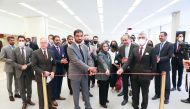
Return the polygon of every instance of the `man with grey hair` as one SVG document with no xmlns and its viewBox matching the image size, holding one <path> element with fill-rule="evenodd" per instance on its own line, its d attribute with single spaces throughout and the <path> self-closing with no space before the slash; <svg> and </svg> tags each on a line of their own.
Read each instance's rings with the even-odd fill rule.
<svg viewBox="0 0 190 109">
<path fill-rule="evenodd" d="M 132 105 L 134 109 L 139 109 L 139 98 L 140 90 L 141 88 L 142 94 L 142 98 L 141 109 L 147 109 L 148 103 L 148 96 L 149 90 L 150 80 L 152 80 L 153 76 L 147 75 L 142 73 L 150 73 L 155 72 L 156 68 L 156 56 L 155 56 L 153 51 L 154 49 L 146 44 L 147 41 L 146 34 L 142 32 L 137 37 L 139 43 L 139 47 L 134 48 L 131 54 L 128 59 L 128 61 L 124 63 L 122 67 L 117 71 L 117 74 L 121 74 L 128 68 L 132 69 L 131 70 L 131 73 L 140 73 L 137 75 L 138 74 L 133 74 L 131 75 L 132 93 Z"/>
<path fill-rule="evenodd" d="M 32 65 L 35 72 L 35 79 L 37 83 L 37 87 L 39 102 L 39 109 L 44 109 L 44 98 L 42 84 L 42 75 L 50 80 L 54 78 L 54 74 L 56 70 L 55 61 L 55 59 L 53 53 L 49 50 L 51 49 L 47 49 L 48 47 L 48 40 L 45 38 L 40 38 L 40 49 L 37 50 L 32 53 Z M 49 83 L 48 80 L 46 84 L 47 89 L 48 101 L 48 105 L 49 109 L 57 109 L 57 108 L 52 106 L 51 101 L 51 80 Z"/>
</svg>

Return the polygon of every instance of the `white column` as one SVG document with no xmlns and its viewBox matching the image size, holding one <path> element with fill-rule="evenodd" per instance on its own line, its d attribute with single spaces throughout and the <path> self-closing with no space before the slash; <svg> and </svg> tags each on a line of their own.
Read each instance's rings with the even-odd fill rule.
<svg viewBox="0 0 190 109">
<path fill-rule="evenodd" d="M 39 45 L 39 38 L 42 37 L 47 37 L 48 33 L 48 21 L 46 17 L 26 17 L 25 19 L 24 17 L 25 32 L 25 36 L 30 37 L 37 37 L 37 42 Z"/>
<path fill-rule="evenodd" d="M 172 15 L 172 23 L 171 27 L 172 25 L 171 30 L 171 37 L 170 37 L 172 42 L 175 42 L 176 38 L 176 32 L 180 26 L 180 11 L 176 11 L 178 12 L 173 12 Z"/>
</svg>

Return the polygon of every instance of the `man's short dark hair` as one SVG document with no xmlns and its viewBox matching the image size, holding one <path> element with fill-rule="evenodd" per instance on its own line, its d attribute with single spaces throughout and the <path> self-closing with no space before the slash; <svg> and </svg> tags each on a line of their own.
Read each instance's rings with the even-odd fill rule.
<svg viewBox="0 0 190 109">
<path fill-rule="evenodd" d="M 83 31 L 80 29 L 78 29 L 74 31 L 74 36 L 78 33 L 80 33 L 80 31 L 83 35 Z"/>
<path fill-rule="evenodd" d="M 10 39 L 15 39 L 14 36 L 8 36 L 7 39 L 8 42 Z"/>
<path fill-rule="evenodd" d="M 22 38 L 25 40 L 25 36 L 21 35 L 19 35 L 17 39 Z"/>
<path fill-rule="evenodd" d="M 93 36 L 93 40 L 95 38 L 98 38 L 98 36 Z"/>
<path fill-rule="evenodd" d="M 67 41 L 70 37 L 74 38 L 73 37 L 72 35 L 68 35 L 67 37 Z"/>
<path fill-rule="evenodd" d="M 164 31 L 161 32 L 159 32 L 164 34 L 164 36 L 167 36 L 167 33 Z"/>
<path fill-rule="evenodd" d="M 55 39 L 56 38 L 61 38 L 57 35 L 54 35 L 53 38 L 54 41 Z"/>
</svg>

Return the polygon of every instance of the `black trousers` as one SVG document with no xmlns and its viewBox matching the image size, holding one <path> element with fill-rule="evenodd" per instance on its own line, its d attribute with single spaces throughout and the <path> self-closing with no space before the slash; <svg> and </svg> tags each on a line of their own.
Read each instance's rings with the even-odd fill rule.
<svg viewBox="0 0 190 109">
<path fill-rule="evenodd" d="M 165 91 L 165 99 L 169 99 L 170 93 L 170 72 L 168 71 L 166 71 L 166 78 Z M 158 96 L 160 96 L 161 91 L 160 93 L 161 89 L 161 76 L 159 75 L 160 76 L 155 76 L 155 94 Z M 158 71 L 158 73 L 161 73 L 161 71 Z"/>
<path fill-rule="evenodd" d="M 128 93 L 129 81 L 129 77 L 131 76 L 124 74 L 122 76 L 123 90 L 123 96 L 124 94 L 123 99 L 128 100 Z"/>
<path fill-rule="evenodd" d="M 20 93 L 23 103 L 28 103 L 26 102 L 31 101 L 32 91 L 32 77 L 26 73 L 30 73 L 29 72 L 25 72 L 25 70 L 21 75 L 20 79 L 19 77 L 20 92 Z"/>
<path fill-rule="evenodd" d="M 71 81 L 67 76 L 67 81 L 68 87 L 70 91 L 70 93 L 73 93 L 71 85 Z"/>
<path fill-rule="evenodd" d="M 50 83 L 50 84 L 52 88 L 51 87 L 52 91 L 52 96 L 51 100 L 55 100 L 59 98 L 61 93 L 62 84 L 63 78 L 63 76 L 55 76 L 54 78 Z M 57 73 L 57 75 L 64 75 L 61 73 Z"/>
<path fill-rule="evenodd" d="M 41 82 L 37 82 L 37 89 L 38 93 L 39 105 L 39 109 L 44 109 L 44 101 L 43 90 L 42 83 Z M 46 85 L 47 91 L 48 101 L 48 105 L 49 109 L 53 108 L 52 107 L 51 102 L 51 85 L 49 84 Z"/>
<path fill-rule="evenodd" d="M 111 88 L 115 87 L 116 82 L 117 80 L 117 76 L 116 71 L 117 73 L 117 67 L 115 67 L 112 63 L 111 72 L 110 83 L 110 87 L 113 87 Z"/>
<path fill-rule="evenodd" d="M 133 95 L 132 98 L 132 105 L 134 109 L 139 109 L 138 104 L 139 106 L 139 99 L 140 89 L 142 93 L 142 98 L 141 109 L 147 109 L 148 103 L 148 96 L 149 92 L 150 80 L 144 79 L 142 79 L 138 77 L 137 78 L 133 79 L 135 78 L 131 78 L 132 94 Z"/>
<path fill-rule="evenodd" d="M 107 80 L 99 80 L 99 101 L 100 105 L 105 105 L 107 100 L 108 100 L 108 95 L 109 83 L 109 79 Z"/>
<path fill-rule="evenodd" d="M 176 61 L 177 62 L 172 62 L 172 83 L 174 88 L 176 88 L 176 80 L 177 70 L 178 72 L 178 76 L 177 87 L 181 87 L 182 83 L 183 73 L 183 65 Z M 174 59 L 173 61 L 175 61 Z"/>
</svg>

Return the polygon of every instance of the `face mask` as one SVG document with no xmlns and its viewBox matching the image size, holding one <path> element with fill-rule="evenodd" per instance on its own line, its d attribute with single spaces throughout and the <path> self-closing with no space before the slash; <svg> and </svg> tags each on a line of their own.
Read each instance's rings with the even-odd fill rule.
<svg viewBox="0 0 190 109">
<path fill-rule="evenodd" d="M 142 46 L 146 43 L 146 40 L 144 39 L 139 39 L 139 45 Z"/>
<path fill-rule="evenodd" d="M 97 41 L 92 41 L 95 43 L 93 44 L 97 44 L 99 42 Z"/>
<path fill-rule="evenodd" d="M 181 42 L 183 41 L 183 37 L 179 37 L 178 41 Z"/>
<path fill-rule="evenodd" d="M 25 42 L 19 42 L 18 45 L 20 47 L 24 47 L 25 46 Z"/>
<path fill-rule="evenodd" d="M 90 41 L 88 40 L 84 40 L 85 45 L 86 44 L 89 44 Z"/>
</svg>

